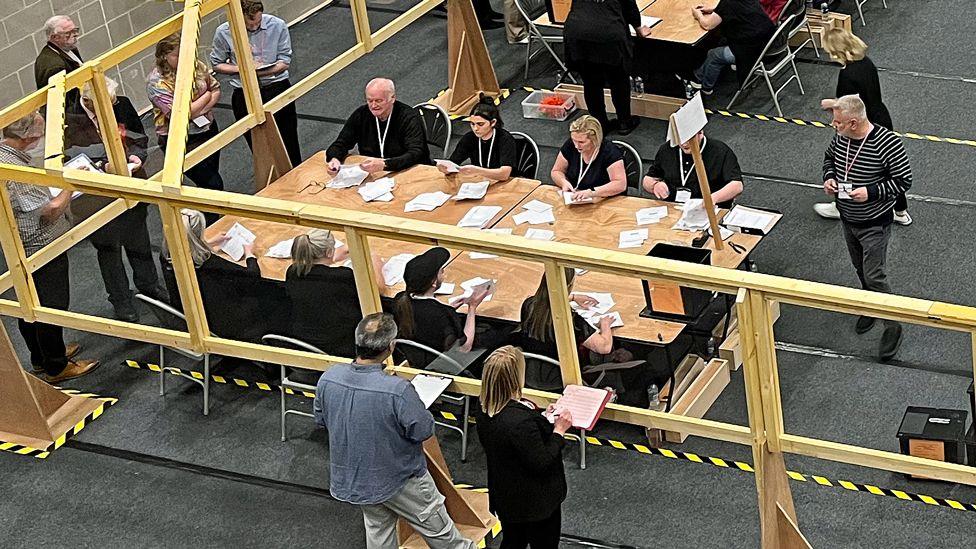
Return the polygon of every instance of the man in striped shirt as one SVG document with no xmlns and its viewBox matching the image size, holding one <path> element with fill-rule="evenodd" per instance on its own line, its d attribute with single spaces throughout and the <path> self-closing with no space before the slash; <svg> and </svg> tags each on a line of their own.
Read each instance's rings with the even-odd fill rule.
<svg viewBox="0 0 976 549">
<path fill-rule="evenodd" d="M 891 293 L 885 271 L 886 255 L 893 218 L 893 207 L 898 194 L 907 192 L 911 186 L 912 174 L 910 163 L 900 139 L 889 130 L 871 123 L 868 119 L 863 101 L 856 95 L 847 95 L 827 104 L 833 114 L 832 125 L 837 132 L 826 150 L 823 167 L 824 190 L 829 195 L 835 195 L 849 253 L 862 287 L 867 290 Z M 883 362 L 889 360 L 896 355 L 902 337 L 902 329 L 899 323 L 886 319 L 878 355 Z M 872 317 L 860 316 L 854 330 L 860 335 L 872 329 L 876 319 Z"/>
</svg>

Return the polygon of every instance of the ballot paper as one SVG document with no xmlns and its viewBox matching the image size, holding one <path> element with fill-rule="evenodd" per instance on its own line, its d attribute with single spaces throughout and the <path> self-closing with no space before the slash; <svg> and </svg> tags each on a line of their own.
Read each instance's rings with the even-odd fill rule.
<svg viewBox="0 0 976 549">
<path fill-rule="evenodd" d="M 368 177 L 368 173 L 357 165 L 342 165 L 338 172 L 326 186 L 328 188 L 337 189 L 341 189 L 358 186 Z"/>
<path fill-rule="evenodd" d="M 643 208 L 636 212 L 637 225 L 645 225 L 657 223 L 662 219 L 668 216 L 668 206 L 659 206 L 657 207 Z"/>
<path fill-rule="evenodd" d="M 477 277 L 461 282 L 460 285 L 464 292 L 449 299 L 449 303 L 453 304 L 462 299 L 470 297 L 475 292 L 487 289 L 488 295 L 484 298 L 483 302 L 491 301 L 493 294 L 495 284 L 494 280 Z"/>
<path fill-rule="evenodd" d="M 266 257 L 283 259 L 287 259 L 291 257 L 291 252 L 293 241 L 295 239 L 288 239 L 277 243 L 267 250 L 265 254 Z"/>
<path fill-rule="evenodd" d="M 96 168 L 90 158 L 86 154 L 81 153 L 71 159 L 63 164 L 63 168 L 74 169 L 95 172 L 99 172 L 98 168 Z M 57 197 L 63 189 L 56 187 L 49 187 L 49 190 L 52 197 Z M 78 191 L 74 191 L 71 195 L 72 200 L 83 194 Z"/>
<path fill-rule="evenodd" d="M 210 124 L 210 120 L 204 115 L 202 115 L 192 119 L 192 122 L 199 128 L 204 128 Z"/>
<path fill-rule="evenodd" d="M 403 279 L 405 267 L 407 262 L 416 256 L 413 254 L 404 253 L 392 257 L 383 265 L 382 272 L 384 281 L 387 286 L 394 286 L 400 283 Z"/>
<path fill-rule="evenodd" d="M 497 255 L 480 252 L 475 252 L 473 251 L 469 253 L 469 258 L 474 260 L 483 259 L 493 259 L 499 257 Z"/>
<path fill-rule="evenodd" d="M 390 201 L 394 198 L 392 192 L 395 185 L 394 180 L 389 177 L 384 177 L 368 183 L 359 187 L 358 192 L 365 202 L 376 201 L 382 201 L 386 202 Z"/>
<path fill-rule="evenodd" d="M 459 172 L 459 166 L 451 160 L 443 159 L 436 159 L 435 162 L 436 165 L 445 167 L 448 174 L 457 173 Z"/>
<path fill-rule="evenodd" d="M 564 192 L 562 193 L 565 205 L 570 205 L 589 204 L 594 202 L 593 197 L 588 197 L 580 199 L 574 200 L 573 198 L 574 192 Z"/>
<path fill-rule="evenodd" d="M 417 374 L 411 381 L 418 395 L 426 408 L 429 408 L 441 395 L 452 382 L 451 378 L 422 374 Z"/>
<path fill-rule="evenodd" d="M 502 210 L 502 206 L 476 206 L 471 208 L 461 220 L 456 225 L 460 227 L 469 227 L 481 229 Z"/>
<path fill-rule="evenodd" d="M 485 196 L 490 183 L 487 181 L 480 181 L 482 182 L 468 183 L 463 183 L 460 187 L 458 193 L 454 196 L 454 200 L 476 199 L 480 199 Z"/>
<path fill-rule="evenodd" d="M 455 284 L 453 283 L 442 282 L 441 286 L 435 291 L 435 295 L 450 295 L 454 293 L 455 289 Z"/>
<path fill-rule="evenodd" d="M 673 123 L 669 124 L 667 135 L 667 139 L 672 147 L 676 147 L 692 139 L 692 137 L 704 128 L 707 123 L 707 118 L 703 104 L 701 93 L 696 93 L 693 97 L 674 113 L 671 115 L 670 119 Z"/>
<path fill-rule="evenodd" d="M 423 211 L 432 211 L 443 204 L 452 197 L 450 195 L 441 191 L 422 193 L 407 203 L 404 209 L 405 212 Z"/>
<path fill-rule="evenodd" d="M 685 203 L 691 199 L 691 194 L 690 190 L 686 189 L 681 189 L 676 192 L 675 202 L 680 203 Z"/>
<path fill-rule="evenodd" d="M 247 244 L 252 244 L 255 239 L 255 235 L 249 230 L 236 222 L 226 233 L 227 240 L 221 246 L 221 250 L 229 256 L 235 261 L 240 261 L 245 254 L 244 247 Z"/>
<path fill-rule="evenodd" d="M 610 313 L 598 315 L 593 315 L 588 317 L 584 317 L 587 322 L 594 328 L 598 328 L 600 321 L 603 317 L 609 317 L 613 319 L 610 326 L 611 328 L 615 328 L 624 326 L 624 323 L 619 312 L 610 312 Z"/>
<path fill-rule="evenodd" d="M 533 224 L 546 224 L 556 222 L 551 208 L 539 212 L 528 210 L 526 210 L 512 217 L 517 226 L 526 223 Z"/>
<path fill-rule="evenodd" d="M 709 226 L 709 221 L 707 213 L 704 207 L 702 199 L 689 199 L 683 206 L 683 212 L 679 221 L 674 224 L 672 228 L 676 230 L 693 231 L 703 230 Z"/>
<path fill-rule="evenodd" d="M 727 226 L 741 228 L 760 230 L 764 232 L 774 220 L 776 214 L 764 211 L 737 205 L 723 217 L 722 224 Z"/>
<path fill-rule="evenodd" d="M 534 199 L 528 203 L 527 203 L 522 206 L 525 210 L 528 210 L 534 212 L 542 212 L 553 209 L 553 206 L 547 203 Z"/>
<path fill-rule="evenodd" d="M 646 239 L 648 238 L 648 229 L 639 229 L 620 231 L 618 248 L 630 248 L 641 247 Z"/>
<path fill-rule="evenodd" d="M 563 393 L 555 403 L 552 414 L 547 413 L 543 414 L 550 422 L 554 422 L 561 411 L 569 411 L 572 418 L 572 426 L 577 429 L 592 430 L 606 406 L 612 398 L 611 391 L 579 385 L 569 385 L 564 389 Z"/>
<path fill-rule="evenodd" d="M 574 301 L 571 301 L 571 307 L 577 310 L 581 316 L 588 317 L 586 316 L 601 315 L 607 313 L 614 307 L 615 303 L 611 293 L 587 292 L 572 292 L 576 295 L 588 296 L 596 300 L 598 304 L 584 308 Z"/>
<path fill-rule="evenodd" d="M 525 234 L 525 238 L 537 240 L 549 241 L 554 239 L 554 231 L 544 229 L 528 228 Z"/>
</svg>

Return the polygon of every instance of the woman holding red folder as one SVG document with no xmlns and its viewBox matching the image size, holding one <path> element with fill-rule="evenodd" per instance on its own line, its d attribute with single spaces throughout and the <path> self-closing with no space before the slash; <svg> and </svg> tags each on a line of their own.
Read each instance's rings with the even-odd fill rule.
<svg viewBox="0 0 976 549">
<path fill-rule="evenodd" d="M 530 401 L 522 399 L 525 374 L 525 361 L 522 352 L 513 346 L 504 346 L 492 353 L 484 363 L 480 398 L 481 406 L 477 418 L 478 435 L 487 457 L 490 507 L 502 524 L 502 549 L 556 549 L 559 545 L 561 521 L 561 503 L 566 498 L 567 489 L 561 451 L 566 442 L 563 436 L 573 423 L 568 411 L 560 413 L 552 425 Z"/>
</svg>

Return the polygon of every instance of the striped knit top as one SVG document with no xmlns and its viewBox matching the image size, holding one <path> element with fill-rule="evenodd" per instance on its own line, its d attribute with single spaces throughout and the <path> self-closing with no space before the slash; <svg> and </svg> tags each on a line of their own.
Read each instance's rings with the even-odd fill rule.
<svg viewBox="0 0 976 549">
<path fill-rule="evenodd" d="M 893 209 L 896 198 L 900 193 L 907 192 L 912 182 L 912 171 L 907 154 L 899 138 L 893 132 L 875 124 L 865 140 L 855 140 L 835 134 L 825 153 L 823 168 L 824 181 L 832 178 L 839 182 L 846 181 L 851 182 L 854 188 L 867 187 L 868 201 L 862 202 L 838 198 L 836 202 L 842 221 L 857 226 L 884 225 L 893 222 Z"/>
</svg>

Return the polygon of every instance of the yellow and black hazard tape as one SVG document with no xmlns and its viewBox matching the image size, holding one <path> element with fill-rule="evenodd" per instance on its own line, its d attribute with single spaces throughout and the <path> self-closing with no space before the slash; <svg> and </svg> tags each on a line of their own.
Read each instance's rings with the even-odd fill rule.
<svg viewBox="0 0 976 549">
<path fill-rule="evenodd" d="M 496 95 L 493 99 L 494 104 L 498 106 L 511 95 L 511 90 L 506 88 L 507 89 L 502 89 L 500 94 Z M 443 95 L 447 92 L 447 88 L 438 91 L 436 95 L 427 101 L 432 102 Z M 450 120 L 466 119 L 468 115 L 450 114 L 449 115 Z"/>
<path fill-rule="evenodd" d="M 501 522 L 496 520 L 496 521 L 489 533 L 483 539 L 478 542 L 477 547 L 480 548 L 484 548 L 500 534 L 502 530 Z M 477 493 L 481 493 L 485 494 L 488 493 L 488 489 L 484 487 L 477 487 L 467 484 L 454 484 L 455 488 L 461 489 Z"/>
<path fill-rule="evenodd" d="M 267 392 L 273 392 L 277 391 L 281 388 L 279 384 L 260 382 L 211 374 L 211 381 L 220 384 L 232 385 L 243 388 L 255 389 Z M 199 380 L 203 380 L 203 373 L 193 370 L 185 370 L 178 368 L 166 366 L 165 370 L 172 375 L 185 376 L 189 376 Z M 160 369 L 159 365 L 148 363 L 144 364 L 133 360 L 125 360 L 124 364 L 133 369 L 142 369 L 158 373 Z M 314 392 L 293 389 L 286 387 L 284 389 L 287 394 L 304 396 L 308 398 L 315 398 Z"/>
<path fill-rule="evenodd" d="M 831 124 L 818 121 L 810 121 L 797 118 L 792 118 L 759 114 L 754 114 L 721 110 L 706 109 L 705 112 L 710 115 L 719 115 L 724 117 L 777 123 L 820 128 L 831 128 Z M 976 140 L 952 138 L 909 132 L 893 132 L 897 135 L 904 138 L 922 141 L 946 143 L 976 147 Z M 527 92 L 537 91 L 534 87 L 522 87 Z M 538 90 L 550 92 L 552 90 Z"/>
<path fill-rule="evenodd" d="M 81 420 L 65 433 L 61 435 L 51 444 L 47 447 L 42 449 L 6 442 L 0 440 L 0 450 L 26 456 L 44 459 L 48 457 L 50 453 L 60 448 L 69 440 L 80 432 L 89 424 L 103 414 L 106 408 L 111 406 L 118 402 L 117 398 L 102 397 L 93 393 L 87 393 L 76 390 L 57 388 L 62 392 L 69 395 L 95 399 L 101 401 L 100 406 Z"/>
</svg>

